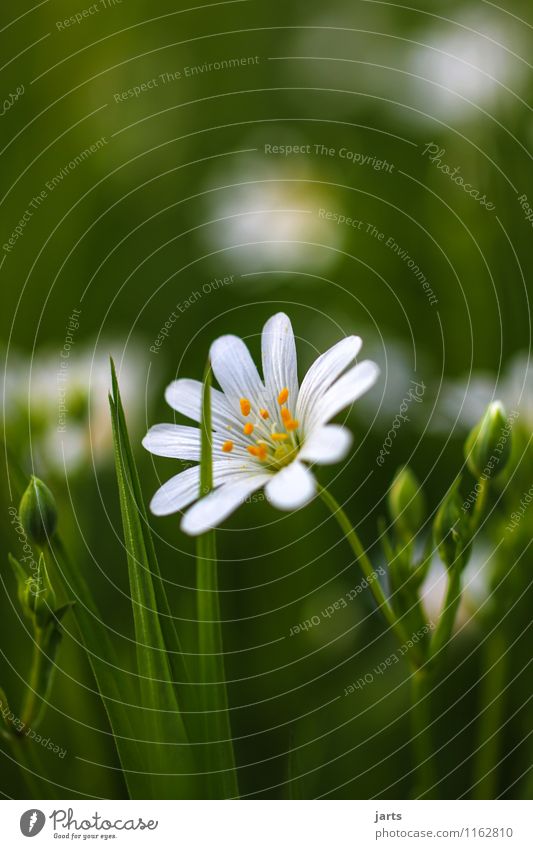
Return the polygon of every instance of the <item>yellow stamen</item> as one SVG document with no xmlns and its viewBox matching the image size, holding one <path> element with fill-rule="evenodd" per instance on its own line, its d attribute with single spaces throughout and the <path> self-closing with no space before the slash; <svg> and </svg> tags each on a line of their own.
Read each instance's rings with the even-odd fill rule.
<svg viewBox="0 0 533 849">
<path fill-rule="evenodd" d="M 278 441 L 284 441 L 288 439 L 288 435 L 284 433 L 272 433 L 271 436 L 273 440 Z"/>
<path fill-rule="evenodd" d="M 251 406 L 250 402 L 249 400 L 245 398 L 241 398 L 240 401 L 240 406 L 241 412 L 243 416 L 248 416 L 250 412 Z"/>
<path fill-rule="evenodd" d="M 257 445 L 247 446 L 247 449 L 250 454 L 255 457 L 262 461 L 266 459 L 267 453 L 267 447 L 263 444 L 259 444 Z"/>
<path fill-rule="evenodd" d="M 254 425 L 252 423 L 248 422 L 244 425 L 243 432 L 246 435 L 251 435 L 254 429 Z"/>
<path fill-rule="evenodd" d="M 279 392 L 278 397 L 278 402 L 280 405 L 284 404 L 287 400 L 289 396 L 289 392 L 288 388 L 285 387 Z"/>
<path fill-rule="evenodd" d="M 233 441 L 229 440 L 228 440 L 223 443 L 222 447 L 222 451 L 227 452 L 231 452 L 233 449 L 234 445 Z"/>
<path fill-rule="evenodd" d="M 292 416 L 290 412 L 287 407 L 282 407 L 281 411 L 281 415 L 284 422 L 290 421 L 292 420 Z"/>
<path fill-rule="evenodd" d="M 269 418 L 269 414 L 267 410 L 263 408 L 261 408 L 259 412 L 260 412 L 261 417 L 266 420 L 267 419 Z"/>
<path fill-rule="evenodd" d="M 290 421 L 285 421 L 285 426 L 288 431 L 292 431 L 297 429 L 299 425 L 299 424 L 298 420 L 291 419 Z"/>
</svg>

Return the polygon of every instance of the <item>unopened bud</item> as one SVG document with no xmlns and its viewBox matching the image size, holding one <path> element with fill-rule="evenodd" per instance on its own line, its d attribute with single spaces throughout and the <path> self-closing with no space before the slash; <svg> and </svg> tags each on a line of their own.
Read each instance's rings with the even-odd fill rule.
<svg viewBox="0 0 533 849">
<path fill-rule="evenodd" d="M 35 545 L 44 546 L 53 536 L 57 526 L 57 510 L 55 500 L 49 488 L 38 478 L 32 476 L 29 484 L 22 497 L 19 508 L 20 519 L 28 537 Z"/>
<path fill-rule="evenodd" d="M 462 504 L 458 490 L 460 480 L 457 480 L 447 494 L 437 512 L 433 526 L 434 542 L 438 549 L 440 557 L 447 568 L 457 567 L 461 569 L 468 563 L 471 535 L 467 520 L 461 509 Z"/>
<path fill-rule="evenodd" d="M 34 615 L 36 623 L 40 627 L 45 627 L 53 616 L 53 612 L 56 604 L 56 596 L 49 578 L 45 563 L 44 554 L 40 553 L 38 567 L 36 572 L 27 578 L 26 583 L 25 601 L 27 609 Z"/>
<path fill-rule="evenodd" d="M 465 455 L 468 467 L 475 477 L 493 478 L 502 472 L 508 461 L 511 451 L 511 436 L 505 410 L 501 402 L 497 401 L 490 404 L 478 424 L 472 429 L 465 443 Z"/>
<path fill-rule="evenodd" d="M 409 467 L 405 466 L 398 471 L 391 485 L 388 496 L 388 504 L 391 517 L 400 536 L 408 541 L 414 538 L 419 531 L 426 517 L 426 508 L 424 494 L 416 477 Z"/>
</svg>

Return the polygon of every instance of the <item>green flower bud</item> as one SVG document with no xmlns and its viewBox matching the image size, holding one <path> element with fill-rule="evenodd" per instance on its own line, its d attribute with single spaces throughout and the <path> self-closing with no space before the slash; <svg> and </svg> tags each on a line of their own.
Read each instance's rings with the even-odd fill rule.
<svg viewBox="0 0 533 849">
<path fill-rule="evenodd" d="M 19 508 L 19 513 L 22 524 L 30 540 L 37 545 L 44 546 L 54 534 L 57 526 L 57 510 L 55 500 L 49 488 L 38 478 L 32 476 L 29 484 L 22 497 Z"/>
<path fill-rule="evenodd" d="M 25 605 L 34 617 L 37 625 L 42 628 L 47 625 L 53 617 L 53 613 L 56 603 L 56 596 L 49 578 L 45 563 L 44 555 L 41 551 L 37 571 L 32 575 L 28 576 L 26 581 L 25 600 Z"/>
<path fill-rule="evenodd" d="M 467 518 L 461 509 L 462 503 L 458 490 L 460 482 L 459 478 L 453 485 L 444 499 L 437 512 L 433 526 L 433 537 L 441 558 L 446 567 L 463 569 L 469 560 L 471 535 Z"/>
<path fill-rule="evenodd" d="M 26 615 L 30 615 L 26 607 L 26 582 L 28 578 L 28 574 L 16 558 L 10 553 L 8 555 L 8 561 L 11 567 L 17 583 L 17 596 L 23 610 Z"/>
<path fill-rule="evenodd" d="M 26 617 L 34 621 L 37 626 L 41 628 L 48 624 L 53 617 L 51 616 L 56 604 L 56 596 L 47 571 L 43 552 L 40 552 L 38 563 L 33 561 L 30 567 L 26 568 L 10 554 L 8 559 L 17 582 L 17 595 L 23 612 Z"/>
<path fill-rule="evenodd" d="M 398 470 L 388 493 L 388 503 L 390 514 L 396 529 L 401 537 L 408 541 L 415 537 L 422 525 L 426 517 L 426 507 L 424 494 L 416 477 L 410 468 L 406 466 Z"/>
<path fill-rule="evenodd" d="M 490 404 L 479 422 L 472 430 L 467 438 L 464 448 L 468 468 L 475 477 L 494 478 L 503 471 L 509 459 L 511 452 L 511 433 L 505 410 L 501 402 L 497 401 Z"/>
</svg>

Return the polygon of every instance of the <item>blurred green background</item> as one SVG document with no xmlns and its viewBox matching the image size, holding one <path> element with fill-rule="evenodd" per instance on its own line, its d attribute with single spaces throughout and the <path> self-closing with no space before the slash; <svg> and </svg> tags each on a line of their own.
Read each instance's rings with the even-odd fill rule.
<svg viewBox="0 0 533 849">
<path fill-rule="evenodd" d="M 348 464 L 324 473 L 380 563 L 376 521 L 395 468 L 409 461 L 422 481 L 432 511 L 462 464 L 462 444 L 478 400 L 501 396 L 521 409 L 524 446 L 531 434 L 529 282 L 533 255 L 527 204 L 533 206 L 531 84 L 531 4 L 514 0 L 511 12 L 488 2 L 418 3 L 410 7 L 382 2 L 227 2 L 195 7 L 165 2 L 46 2 L 34 8 L 25 2 L 0 12 L 2 55 L 2 243 L 0 272 L 6 445 L 0 518 L 2 559 L 17 548 L 6 507 L 18 501 L 29 473 L 39 474 L 52 487 L 60 506 L 60 527 L 74 558 L 94 590 L 126 669 L 132 660 L 132 624 L 107 415 L 107 356 L 114 353 L 146 499 L 180 464 L 150 457 L 139 444 L 148 425 L 175 419 L 162 398 L 165 385 L 176 376 L 201 377 L 209 345 L 217 335 L 232 331 L 245 337 L 257 357 L 261 325 L 279 308 L 289 314 L 299 341 L 300 377 L 317 354 L 346 334 L 357 333 L 383 371 L 377 388 L 349 414 L 357 445 Z M 265 798 L 285 795 L 288 748 L 296 745 L 300 795 L 358 798 L 409 796 L 412 785 L 406 666 L 398 664 L 359 693 L 344 697 L 344 688 L 387 658 L 396 646 L 366 593 L 309 632 L 290 637 L 290 627 L 322 611 L 361 581 L 349 551 L 319 502 L 293 515 L 280 514 L 260 498 L 240 510 L 219 533 L 222 600 L 232 721 L 243 794 Z M 125 794 L 107 721 L 72 623 L 67 618 L 57 677 L 42 732 L 68 752 L 63 759 L 43 750 L 42 796 L 119 797 Z M 486 624 L 474 591 L 461 628 L 453 642 L 446 679 L 435 695 L 441 797 L 471 793 L 475 724 L 483 696 L 479 676 Z M 513 537 L 512 623 L 501 624 L 510 653 L 496 793 L 523 796 L 530 757 L 525 738 L 530 727 L 527 630 L 530 624 L 531 517 Z M 194 653 L 194 546 L 180 533 L 178 516 L 152 521 L 164 574 L 187 650 Z M 14 708 L 22 698 L 31 644 L 7 568 L 2 568 L 1 684 Z M 427 387 L 381 468 L 375 460 L 412 379 Z M 7 797 L 28 797 L 23 775 L 4 745 L 0 789 Z M 520 474 L 507 489 L 507 517 L 532 479 L 531 453 L 519 457 Z M 473 577 L 490 594 L 488 567 L 499 537 L 497 528 L 475 566 Z M 452 179 L 454 172 L 480 194 L 474 198 Z M 159 335 L 174 309 L 180 314 L 165 338 Z M 299 146 L 299 153 L 272 152 L 272 146 Z M 59 408 L 64 388 L 67 408 L 63 422 Z M 338 223 L 341 215 L 361 224 Z"/>
</svg>

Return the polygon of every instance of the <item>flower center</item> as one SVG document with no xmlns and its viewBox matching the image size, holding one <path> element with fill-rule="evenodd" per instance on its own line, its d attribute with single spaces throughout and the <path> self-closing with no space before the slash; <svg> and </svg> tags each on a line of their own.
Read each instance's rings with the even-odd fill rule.
<svg viewBox="0 0 533 849">
<path fill-rule="evenodd" d="M 239 401 L 241 415 L 247 420 L 243 426 L 243 434 L 251 438 L 250 444 L 246 446 L 248 453 L 263 465 L 273 469 L 279 469 L 293 461 L 297 454 L 299 449 L 298 429 L 299 423 L 292 415 L 287 405 L 289 398 L 289 389 L 284 387 L 278 393 L 277 400 L 279 407 L 279 413 L 262 407 L 255 413 L 249 400 L 243 397 Z"/>
</svg>

